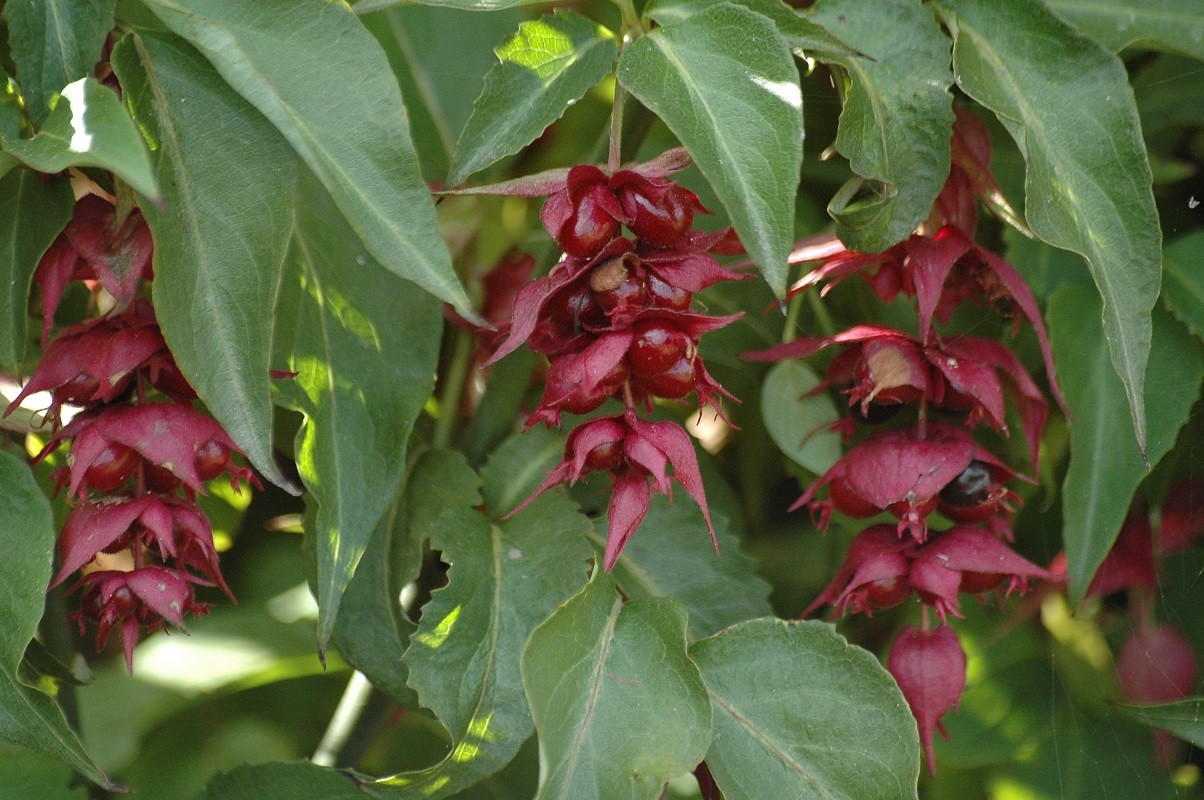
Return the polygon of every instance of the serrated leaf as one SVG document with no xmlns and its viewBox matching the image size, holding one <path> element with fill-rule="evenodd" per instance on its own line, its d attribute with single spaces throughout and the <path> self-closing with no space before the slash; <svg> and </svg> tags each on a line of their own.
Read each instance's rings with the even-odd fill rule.
<svg viewBox="0 0 1204 800">
<path fill-rule="evenodd" d="M 198 48 L 228 83 L 272 121 L 331 194 L 337 206 L 372 255 L 385 268 L 448 301 L 466 318 L 476 318 L 470 303 L 455 276 L 446 247 L 439 234 L 432 201 L 421 176 L 401 95 L 382 49 L 344 4 L 319 0 L 260 0 L 254 3 L 230 3 L 223 0 L 148 0 L 147 5 L 167 26 Z"/>
<path fill-rule="evenodd" d="M 43 178 L 30 170 L 18 169 L 0 178 L 0 367 L 15 372 L 25 355 L 29 292 L 33 273 L 43 254 L 71 217 L 74 201 L 69 181 Z"/>
<path fill-rule="evenodd" d="M 1057 15 L 1110 50 L 1117 52 L 1135 44 L 1153 49 L 1178 52 L 1204 60 L 1204 9 L 1197 0 L 1100 0 L 1046 0 L 1046 5 Z"/>
<path fill-rule="evenodd" d="M 1070 424 L 1070 461 L 1063 486 L 1063 537 L 1067 555 L 1071 602 L 1080 602 L 1095 572 L 1117 538 L 1136 488 L 1148 472 L 1134 438 L 1123 385 L 1110 366 L 1105 334 L 1099 319 L 1100 300 L 1091 287 L 1072 286 L 1061 289 L 1051 297 L 1048 311 L 1050 336 L 1059 378 L 1073 417 Z M 1149 462 L 1154 465 L 1173 445 L 1178 431 L 1187 420 L 1204 379 L 1204 346 L 1168 313 L 1157 307 L 1153 315 L 1154 344 L 1148 369 L 1145 397 L 1150 419 Z"/>
<path fill-rule="evenodd" d="M 410 707 L 418 704 L 417 694 L 407 685 L 408 670 L 402 658 L 415 629 L 399 599 L 404 586 L 418 577 L 422 564 L 422 543 L 432 535 L 441 513 L 448 507 L 472 508 L 481 502 L 478 476 L 468 466 L 462 454 L 448 450 L 435 450 L 424 453 L 407 475 L 405 489 L 385 513 L 343 597 L 332 639 L 341 655 L 367 677 L 373 685 Z"/>
<path fill-rule="evenodd" d="M 613 800 L 617 798 L 658 799 L 668 779 L 691 770 L 702 758 L 711 739 L 711 713 L 699 670 L 685 652 L 687 616 L 680 604 L 666 598 L 622 601 L 609 578 L 600 573 L 582 592 L 566 603 L 533 633 L 522 655 L 522 676 L 539 736 L 540 782 L 536 800 Z"/>
<path fill-rule="evenodd" d="M 870 653 L 848 644 L 830 624 L 813 621 L 792 622 L 764 619 L 748 621 L 692 645 L 689 653 L 701 669 L 714 710 L 715 738 L 705 759 L 726 800 L 757 800 L 774 797 L 807 798 L 915 798 L 919 766 L 919 744 L 915 721 L 894 681 Z"/>
<path fill-rule="evenodd" d="M 777 363 L 767 374 L 761 396 L 762 415 L 767 429 L 777 445 L 789 458 L 817 475 L 825 473 L 843 454 L 839 434 L 828 426 L 839 419 L 835 404 L 826 393 L 807 396 L 821 381 L 806 364 L 794 359 Z"/>
<path fill-rule="evenodd" d="M 67 85 L 89 75 L 100 58 L 105 39 L 114 26 L 114 0 L 8 0 L 2 13 L 9 26 L 9 52 L 15 66 L 27 112 L 35 125 L 41 125 L 48 115 L 55 97 Z"/>
<path fill-rule="evenodd" d="M 1163 281 L 1161 297 L 1166 305 L 1197 337 L 1204 339 L 1204 266 L 1201 262 L 1201 255 L 1204 251 L 1204 231 L 1197 231 L 1173 242 L 1164 249 L 1163 260 Z"/>
<path fill-rule="evenodd" d="M 1166 730 L 1198 747 L 1204 747 L 1204 697 L 1195 697 L 1169 703 L 1141 706 L 1119 706 L 1118 711 L 1141 723 L 1159 729 Z"/>
<path fill-rule="evenodd" d="M 692 641 L 712 634 L 735 623 L 773 613 L 767 599 L 770 587 L 756 572 L 756 562 L 740 551 L 740 542 L 725 517 L 716 514 L 713 519 L 720 550 L 716 555 L 698 506 L 685 500 L 670 504 L 667 497 L 656 495 L 638 533 L 628 541 L 611 575 L 628 598 L 671 597 L 683 603 L 689 616 L 689 636 Z M 605 546 L 605 537 L 596 530 L 591 537 L 599 554 L 598 564 Z"/>
<path fill-rule="evenodd" d="M 586 18 L 567 10 L 558 10 L 553 14 L 523 23 L 515 35 L 494 50 L 500 62 L 486 75 L 484 88 L 461 135 L 447 181 L 449 185 L 459 184 L 471 175 L 530 144 L 573 103 L 608 75 L 619 52 L 612 32 Z"/>
<path fill-rule="evenodd" d="M 463 506 L 448 506 L 432 523 L 431 545 L 451 564 L 447 587 L 434 592 L 405 656 L 411 683 L 424 706 L 434 711 L 452 735 L 454 749 L 444 761 L 426 770 L 395 775 L 371 785 L 373 795 L 390 798 L 438 798 L 453 795 L 507 765 L 534 728 L 518 675 L 519 657 L 532 630 L 585 584 L 589 551 L 583 536 L 591 527 L 564 496 L 548 495 L 509 520 L 494 524 L 482 513 Z"/>
<path fill-rule="evenodd" d="M 334 769 L 322 767 L 306 761 L 285 763 L 281 762 L 240 766 L 226 773 L 219 773 L 211 779 L 198 800 L 362 800 L 366 796 L 350 779 Z"/>
<path fill-rule="evenodd" d="M 955 33 L 954 59 L 959 87 L 997 114 L 1015 140 L 1026 160 L 1025 209 L 1028 225 L 1043 241 L 1085 256 L 1103 300 L 1104 327 L 1113 364 L 1127 392 L 1136 440 L 1143 453 L 1147 446 L 1147 422 L 1142 400 L 1151 333 L 1150 313 L 1160 288 L 1161 233 L 1151 187 L 1152 178 L 1132 93 L 1122 61 L 1053 16 L 1038 0 L 998 3 L 991 0 L 940 0 L 937 6 Z"/>
<path fill-rule="evenodd" d="M 838 39 L 821 26 L 805 17 L 781 0 L 738 0 L 737 4 L 748 8 L 771 19 L 792 48 L 800 49 L 808 56 L 852 57 L 862 55 L 856 50 Z M 645 7 L 644 14 L 663 26 L 680 21 L 726 0 L 653 0 Z"/>
<path fill-rule="evenodd" d="M 62 88 L 61 97 L 40 131 L 29 139 L 20 138 L 9 123 L 0 127 L 0 147 L 33 169 L 46 173 L 58 173 L 70 167 L 98 167 L 115 173 L 138 192 L 151 199 L 158 200 L 159 192 L 143 140 L 126 110 L 114 92 L 91 77 L 85 77 Z"/>
<path fill-rule="evenodd" d="M 0 451 L 0 527 L 0 545 L 6 554 L 0 561 L 0 645 L 0 739 L 35 750 L 63 761 L 97 784 L 111 789 L 116 788 L 86 752 L 76 733 L 68 726 L 62 711 L 53 698 L 21 682 L 18 673 L 24 651 L 33 638 L 44 609 L 46 587 L 50 580 L 55 533 L 49 501 L 38 488 L 28 467 L 7 451 Z"/>
<path fill-rule="evenodd" d="M 793 244 L 794 203 L 801 163 L 803 131 L 802 98 L 798 73 L 786 41 L 768 18 L 732 3 L 721 3 L 680 22 L 660 27 L 631 44 L 620 57 L 617 75 L 619 83 L 662 119 L 685 147 L 718 196 L 749 255 L 778 297 L 784 295 L 788 268 L 787 259 Z"/>
<path fill-rule="evenodd" d="M 845 100 L 839 123 L 835 148 L 849 160 L 851 170 L 867 183 L 868 197 L 852 200 L 861 180 L 853 180 L 828 204 L 841 240 L 852 249 L 878 253 L 907 237 L 926 218 L 949 173 L 951 132 L 953 123 L 949 42 L 927 9 L 909 0 L 891 0 L 870 5 L 854 0 L 821 0 L 810 12 L 809 19 L 871 58 L 834 57 L 818 52 L 817 58 L 840 65 L 846 71 Z"/>
<path fill-rule="evenodd" d="M 292 343 L 283 347 L 296 378 L 280 383 L 280 400 L 307 416 L 294 447 L 300 476 L 319 504 L 316 518 L 320 646 L 325 645 L 337 616 L 340 599 L 366 547 L 371 534 L 393 497 L 404 473 L 406 445 L 411 430 L 432 388 L 441 332 L 439 302 L 372 261 L 317 179 L 306 170 L 298 181 L 296 230 L 287 279 L 301 283 L 302 291 Z"/>
<path fill-rule="evenodd" d="M 281 485 L 289 485 L 275 463 L 271 439 L 272 413 L 269 384 L 272 319 L 266 311 L 275 303 L 291 222 L 295 171 L 289 147 L 267 121 L 217 77 L 197 51 L 178 38 L 156 34 L 131 34 L 115 46 L 112 61 L 140 125 L 155 141 L 155 175 L 163 191 L 163 204 L 144 202 L 141 207 L 155 238 L 153 296 L 161 329 L 178 364 L 201 398 L 264 476 Z"/>
</svg>

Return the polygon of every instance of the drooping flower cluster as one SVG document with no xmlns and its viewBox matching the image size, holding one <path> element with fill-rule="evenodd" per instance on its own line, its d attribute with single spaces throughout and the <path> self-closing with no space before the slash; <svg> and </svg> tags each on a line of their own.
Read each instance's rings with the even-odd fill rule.
<svg viewBox="0 0 1204 800">
<path fill-rule="evenodd" d="M 1018 324 L 1022 317 L 1034 327 L 1046 365 L 1051 391 L 1061 405 L 1047 336 L 1035 298 L 1015 268 L 974 242 L 979 200 L 995 210 L 1010 211 L 989 173 L 990 145 L 984 125 L 972 115 L 959 111 L 953 134 L 953 168 L 927 223 L 907 240 L 881 253 L 858 253 L 823 242 L 814 249 L 828 260 L 791 287 L 791 295 L 822 284 L 824 294 L 846 277 L 860 276 L 884 303 L 903 295 L 916 301 L 917 334 L 866 323 L 829 337 L 803 338 L 747 356 L 751 360 L 807 358 L 830 346 L 842 347 L 813 393 L 841 388 L 854 415 L 833 425 L 851 439 L 859 426 L 888 423 L 908 404 L 919 408 L 913 421 L 866 435 L 805 491 L 792 508 L 807 506 L 818 526 L 825 529 L 834 510 L 854 519 L 891 514 L 897 523 L 871 525 L 853 540 L 840 571 L 805 613 L 831 604 L 834 614 L 889 608 L 914 595 L 924 607 L 922 628 L 905 628 L 896 639 L 887 662 L 917 718 L 930 770 L 935 770 L 932 735 L 943 715 L 956 705 L 965 683 L 965 656 L 946 618 L 959 616 L 959 594 L 1026 591 L 1030 579 L 1058 579 L 1057 575 L 1022 558 L 1010 548 L 1012 518 L 1021 498 L 1007 485 L 1021 476 L 970 436 L 969 430 L 982 423 L 1007 435 L 1006 405 L 1009 399 L 1017 412 L 1034 471 L 1049 404 L 1018 358 L 1001 341 L 966 335 L 942 335 L 937 326 L 948 325 L 956 308 L 967 302 L 981 305 Z M 941 619 L 938 628 L 929 629 L 929 608 Z M 954 524 L 943 531 L 934 526 L 942 519 Z M 929 419 L 938 412 L 946 422 Z"/>
<path fill-rule="evenodd" d="M 639 419 L 640 407 L 650 408 L 654 398 L 680 400 L 692 393 L 719 412 L 719 395 L 729 396 L 707 371 L 698 351 L 699 337 L 740 317 L 711 317 L 692 311 L 694 294 L 720 281 L 743 277 L 722 267 L 712 254 L 739 250 L 732 232 L 703 233 L 692 230 L 695 215 L 706 211 L 694 194 L 668 178 L 689 163 L 682 151 L 672 151 L 657 160 L 614 171 L 581 164 L 547 179 L 531 178 L 519 193 L 549 195 L 540 215 L 543 223 L 565 254 L 547 276 L 530 281 L 518 291 L 507 336 L 491 357 L 495 362 L 524 343 L 550 360 L 544 393 L 526 425 L 560 426 L 562 414 L 587 414 L 614 397 L 626 404 L 625 412 L 584 422 L 570 434 L 563 459 L 535 494 L 563 481 L 574 482 L 588 471 L 606 471 L 614 482 L 605 565 L 608 571 L 648 510 L 651 491 L 669 494 L 671 486 L 665 467 L 699 504 L 710 528 L 710 520 L 694 451 L 685 430 L 673 422 L 650 423 Z"/>
<path fill-rule="evenodd" d="M 1096 598 L 1127 591 L 1133 626 L 1117 655 L 1115 666 L 1120 695 L 1127 703 L 1142 704 L 1169 703 L 1194 695 L 1199 675 L 1199 666 L 1191 644 L 1172 624 L 1156 619 L 1156 599 L 1161 561 L 1167 556 L 1189 548 L 1196 537 L 1204 533 L 1204 481 L 1181 481 L 1171 486 L 1154 522 L 1147 504 L 1140 495 L 1131 507 L 1117 539 L 1089 585 L 1087 596 Z M 1174 737 L 1165 730 L 1154 730 L 1155 755 L 1161 765 L 1171 764 L 1176 746 Z M 1065 555 L 1059 554 L 1051 567 L 1065 568 Z"/>
<path fill-rule="evenodd" d="M 209 521 L 194 499 L 207 482 L 226 472 L 237 490 L 243 483 L 257 483 L 251 471 L 231 460 L 238 448 L 218 423 L 193 407 L 194 394 L 166 346 L 150 302 L 137 297 L 140 281 L 151 279 L 151 231 L 136 209 L 120 221 L 112 204 L 97 195 L 86 195 L 75 205 L 74 216 L 40 261 L 34 277 L 42 293 L 44 354 L 32 377 L 5 413 L 36 392 L 50 393 L 45 418 L 52 429 L 39 461 L 70 441 L 66 462 L 53 476 L 75 505 L 57 540 L 60 568 L 51 585 L 57 585 L 83 567 L 81 609 L 74 615 L 83 630 L 86 621 L 96 624 L 98 650 L 117 627 L 128 667 L 132 672 L 132 651 L 141 633 L 163 628 L 167 622 L 182 628 L 185 615 L 206 613 L 208 607 L 195 599 L 194 585 L 216 586 L 233 598 L 221 574 Z M 49 335 L 60 298 L 70 280 L 85 280 L 94 290 L 105 289 L 115 305 L 103 315 L 62 329 L 51 341 Z M 102 554 L 114 555 L 128 552 L 128 564 L 117 566 L 87 568 Z M 76 406 L 77 414 L 63 425 L 63 405 Z"/>
</svg>

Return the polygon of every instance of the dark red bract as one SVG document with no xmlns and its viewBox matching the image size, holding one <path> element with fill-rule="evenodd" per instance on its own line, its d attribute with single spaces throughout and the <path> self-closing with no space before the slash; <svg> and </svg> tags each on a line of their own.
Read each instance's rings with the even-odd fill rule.
<svg viewBox="0 0 1204 800">
<path fill-rule="evenodd" d="M 965 686 L 966 676 L 966 656 L 954 631 L 943 625 L 933 630 L 925 632 L 908 625 L 899 633 L 891 647 L 886 668 L 894 676 L 917 722 L 921 741 L 930 772 L 935 775 L 936 765 L 933 738 L 934 730 L 947 736 L 940 718 L 957 705 Z"/>
</svg>

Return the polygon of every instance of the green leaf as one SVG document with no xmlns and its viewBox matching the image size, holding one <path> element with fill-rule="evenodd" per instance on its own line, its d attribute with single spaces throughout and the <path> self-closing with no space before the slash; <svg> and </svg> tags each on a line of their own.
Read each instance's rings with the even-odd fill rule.
<svg viewBox="0 0 1204 800">
<path fill-rule="evenodd" d="M 683 499 L 671 504 L 667 497 L 653 496 L 651 507 L 638 532 L 629 540 L 613 571 L 614 579 L 628 598 L 671 597 L 683 603 L 689 615 L 689 637 L 693 640 L 708 636 L 732 624 L 774 613 L 768 602 L 769 585 L 756 574 L 756 562 L 741 551 L 739 541 L 724 516 L 713 516 L 720 552 L 716 555 L 698 505 Z M 592 537 L 599 554 L 604 550 L 605 537 L 596 530 Z"/>
<path fill-rule="evenodd" d="M 114 172 L 138 192 L 155 201 L 159 200 L 159 192 L 143 140 L 126 110 L 112 90 L 88 76 L 62 88 L 62 95 L 39 133 L 28 139 L 20 139 L 10 125 L 0 126 L 0 146 L 31 168 L 46 173 L 58 173 L 72 166 L 97 167 Z"/>
<path fill-rule="evenodd" d="M 365 251 L 315 177 L 305 171 L 298 182 L 296 226 L 289 278 L 303 286 L 291 345 L 283 345 L 297 378 L 280 383 L 281 401 L 307 416 L 294 447 L 300 476 L 319 504 L 316 518 L 320 646 L 325 646 L 336 619 L 341 595 L 349 582 L 375 528 L 397 490 L 404 472 L 407 438 L 432 388 L 439 346 L 440 308 L 436 300 L 379 266 Z"/>
<path fill-rule="evenodd" d="M 1116 52 L 1136 44 L 1152 49 L 1179 52 L 1204 61 L 1204 7 L 1192 0 L 1140 0 L 1046 0 L 1046 5 L 1057 15 L 1110 50 Z"/>
<path fill-rule="evenodd" d="M 1204 250 L 1204 231 L 1199 230 L 1176 240 L 1165 248 L 1163 256 L 1163 273 L 1162 298 L 1167 307 L 1199 338 L 1204 339 L 1204 268 L 1201 264 L 1200 255 Z"/>
<path fill-rule="evenodd" d="M 450 186 L 459 184 L 471 175 L 530 144 L 573 103 L 609 75 L 619 49 L 611 32 L 586 18 L 567 10 L 558 10 L 553 14 L 523 23 L 516 34 L 494 50 L 500 62 L 486 75 L 484 88 L 461 135 L 447 182 Z"/>
<path fill-rule="evenodd" d="M 498 63 L 491 49 L 511 33 L 523 17 L 521 10 L 482 15 L 470 11 L 409 5 L 396 7 L 363 17 L 362 21 L 382 45 L 397 78 L 409 113 L 412 133 L 424 176 L 429 180 L 444 183 L 455 144 L 471 113 L 473 101 L 480 95 L 486 73 Z M 455 71 L 449 73 L 444 62 L 445 54 L 454 51 L 456 55 Z"/>
<path fill-rule="evenodd" d="M 145 203 L 141 206 L 155 238 L 153 297 L 163 334 L 179 366 L 210 410 L 242 448 L 258 470 L 274 483 L 289 485 L 275 463 L 271 439 L 272 413 L 269 384 L 272 319 L 267 311 L 275 302 L 290 228 L 295 177 L 294 160 L 285 142 L 265 119 L 215 75 L 198 52 L 178 38 L 156 34 L 126 36 L 114 50 L 113 63 L 141 127 L 155 143 L 155 176 L 163 190 L 164 204 Z"/>
<path fill-rule="evenodd" d="M 515 434 L 500 445 L 491 455 L 481 474 L 485 481 L 484 498 L 490 514 L 496 518 L 506 514 L 531 494 L 542 482 L 563 456 L 565 436 L 540 426 L 525 432 Z"/>
<path fill-rule="evenodd" d="M 334 770 L 303 761 L 286 763 L 281 762 L 241 766 L 227 773 L 221 773 L 213 777 L 198 800 L 363 800 L 364 794 L 351 780 Z"/>
<path fill-rule="evenodd" d="M 959 85 L 973 98 L 997 113 L 1026 158 L 1026 218 L 1033 231 L 1046 242 L 1085 256 L 1103 300 L 1104 329 L 1114 365 L 1126 388 L 1137 443 L 1143 453 L 1147 447 L 1147 420 L 1142 400 L 1151 333 L 1150 313 L 1160 288 L 1161 234 L 1151 188 L 1151 174 L 1128 76 L 1120 60 L 1054 17 L 1038 0 L 998 3 L 993 0 L 941 0 L 937 3 L 955 35 L 954 59 Z"/>
<path fill-rule="evenodd" d="M 390 776 L 373 785 L 372 793 L 383 798 L 435 798 L 453 795 L 506 766 L 533 731 L 533 724 L 518 677 L 519 655 L 532 630 L 585 584 L 589 550 L 582 537 L 591 527 L 566 497 L 553 495 L 541 499 L 511 519 L 496 525 L 480 512 L 450 500 L 428 504 L 431 512 L 444 505 L 442 513 L 429 519 L 432 545 L 450 565 L 447 587 L 433 593 L 404 657 L 410 672 L 410 683 L 424 706 L 434 711 L 453 737 L 454 747 L 445 760 L 425 770 Z M 473 475 L 458 453 L 460 471 Z M 464 478 L 449 474 L 449 482 L 463 483 Z"/>
<path fill-rule="evenodd" d="M 927 9 L 909 0 L 897 0 L 868 4 L 854 0 L 820 0 L 809 17 L 844 42 L 867 54 L 870 58 L 831 57 L 821 52 L 816 57 L 843 66 L 847 76 L 844 86 L 845 100 L 835 145 L 857 176 L 835 196 L 827 209 L 837 223 L 837 233 L 848 247 L 868 252 L 879 252 L 906 238 L 926 218 L 949 173 L 951 128 L 953 123 L 949 42 Z M 866 196 L 853 201 L 853 195 L 868 188 Z"/>
<path fill-rule="evenodd" d="M 89 800 L 86 787 L 77 784 L 72 770 L 61 762 L 28 750 L 7 745 L 0 745 L 0 796 L 8 800 Z"/>
<path fill-rule="evenodd" d="M 114 26 L 114 0 L 8 0 L 3 15 L 9 26 L 9 48 L 28 113 L 35 125 L 42 125 L 62 88 L 89 75 L 100 58 L 105 39 Z"/>
<path fill-rule="evenodd" d="M 1195 79 L 1200 66 L 1189 58 L 1172 55 L 1159 55 L 1152 59 L 1132 79 L 1131 84 L 1135 94 L 1143 132 L 1147 138 L 1172 126 L 1204 126 L 1204 81 Z"/>
<path fill-rule="evenodd" d="M 807 57 L 844 57 L 861 55 L 857 50 L 842 42 L 820 25 L 799 14 L 796 10 L 780 0 L 732 0 L 738 4 L 771 19 L 792 48 L 800 49 Z M 662 25 L 668 25 L 685 19 L 726 0 L 653 0 L 645 7 L 644 14 Z"/>
<path fill-rule="evenodd" d="M 816 621 L 790 622 L 764 618 L 743 623 L 693 645 L 689 652 L 701 669 L 714 710 L 715 739 L 705 759 L 726 799 L 748 798 L 915 798 L 919 766 L 919 744 L 915 721 L 893 679 L 869 652 L 849 645 L 829 624 Z"/>
<path fill-rule="evenodd" d="M 683 21 L 655 29 L 630 45 L 619 59 L 617 81 L 662 119 L 685 147 L 718 196 L 750 256 L 777 295 L 784 295 L 788 268 L 787 259 L 793 244 L 794 201 L 802 157 L 802 98 L 797 71 L 786 41 L 768 18 L 739 6 L 723 2 Z"/>
<path fill-rule="evenodd" d="M 1074 286 L 1061 289 L 1051 297 L 1048 312 L 1051 341 L 1059 378 L 1072 414 L 1070 461 L 1063 486 L 1063 537 L 1067 555 L 1072 603 L 1081 600 L 1095 572 L 1116 539 L 1137 486 L 1148 472 L 1132 436 L 1132 422 L 1127 412 L 1124 387 L 1110 366 L 1104 330 L 1099 321 L 1100 298 L 1090 287 Z M 1148 368 L 1145 399 L 1149 412 L 1149 459 L 1154 465 L 1173 446 L 1178 431 L 1187 420 L 1204 378 L 1204 346 L 1168 313 L 1157 307 L 1153 315 L 1154 346 Z"/>
<path fill-rule="evenodd" d="M 475 319 L 471 305 L 453 272 L 448 251 L 439 234 L 433 203 L 421 176 L 400 92 L 382 49 L 344 4 L 319 0 L 264 0 L 251 4 L 211 0 L 148 0 L 147 4 L 166 25 L 201 50 L 226 81 L 271 120 L 324 185 L 370 253 L 382 266 L 451 303 L 463 316 Z"/>
<path fill-rule="evenodd" d="M 1194 697 L 1174 702 L 1156 705 L 1136 706 L 1119 706 L 1118 710 L 1127 716 L 1148 726 L 1169 731 L 1175 735 L 1199 747 L 1204 747 L 1204 697 Z"/>
<path fill-rule="evenodd" d="M 55 533 L 49 502 L 39 489 L 28 467 L 6 451 L 0 451 L 0 532 L 0 544 L 6 556 L 0 560 L 0 644 L 0 740 L 32 749 L 63 761 L 94 782 L 112 790 L 114 786 L 86 752 L 76 733 L 69 727 L 60 708 L 53 698 L 21 682 L 17 674 L 24 651 L 34 635 L 43 612 L 47 584 L 50 580 Z"/>
<path fill-rule="evenodd" d="M 600 573 L 582 592 L 565 604 L 533 633 L 522 655 L 522 676 L 539 736 L 541 775 L 536 799 L 611 800 L 618 798 L 659 798 L 668 779 L 689 771 L 702 759 L 711 740 L 711 716 L 701 675 L 686 653 L 686 611 L 670 599 L 642 599 L 624 603 L 608 577 Z"/>
<path fill-rule="evenodd" d="M 529 5 L 548 4 L 553 0 L 360 0 L 352 6 L 356 14 L 365 14 L 412 2 L 418 2 L 422 5 L 476 11 L 493 11 Z"/>
<path fill-rule="evenodd" d="M 817 475 L 825 473 L 842 455 L 840 435 L 827 426 L 839 418 L 835 404 L 826 393 L 807 396 L 819 383 L 819 379 L 807 365 L 796 359 L 777 363 L 767 374 L 761 397 L 762 413 L 766 427 L 777 445 L 789 458 Z"/>
<path fill-rule="evenodd" d="M 18 169 L 0 178 L 0 367 L 16 372 L 25 355 L 29 294 L 32 276 L 41 257 L 71 217 L 75 200 L 68 180 L 47 180 L 30 170 Z"/>
</svg>

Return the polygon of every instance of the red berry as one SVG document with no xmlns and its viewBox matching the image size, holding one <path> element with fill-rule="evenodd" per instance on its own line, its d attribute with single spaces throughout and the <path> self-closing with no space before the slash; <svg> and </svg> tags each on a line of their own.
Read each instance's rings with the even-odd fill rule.
<svg viewBox="0 0 1204 800">
<path fill-rule="evenodd" d="M 670 285 L 654 275 L 648 275 L 647 291 L 654 307 L 684 311 L 689 310 L 692 300 L 692 294 L 682 288 Z"/>
<path fill-rule="evenodd" d="M 598 445 L 592 449 L 586 457 L 584 464 L 584 471 L 598 471 L 617 472 L 623 465 L 625 460 L 621 441 L 613 441 Z"/>
<path fill-rule="evenodd" d="M 607 191 L 601 187 L 581 197 L 573 211 L 560 230 L 557 240 L 564 251 L 574 257 L 588 259 L 597 254 L 619 231 L 619 224 L 602 206 L 597 200 L 596 191 Z"/>
<path fill-rule="evenodd" d="M 195 391 L 174 362 L 171 362 L 160 366 L 151 381 L 153 386 L 165 395 L 179 401 L 187 401 L 196 397 Z"/>
<path fill-rule="evenodd" d="M 870 425 L 880 424 L 893 418 L 901 408 L 901 404 L 895 403 L 885 403 L 871 402 L 863 410 L 861 403 L 855 403 L 852 408 L 855 415 L 863 422 Z"/>
<path fill-rule="evenodd" d="M 994 482 L 986 465 L 975 460 L 955 479 L 942 489 L 939 496 L 941 512 L 954 521 L 965 524 L 983 522 L 994 516 L 1003 493 L 1000 486 Z"/>
<path fill-rule="evenodd" d="M 660 375 L 674 368 L 684 359 L 692 362 L 695 351 L 695 342 L 686 334 L 660 322 L 642 323 L 636 327 L 634 338 L 628 352 L 628 361 L 633 375 L 646 379 Z"/>
<path fill-rule="evenodd" d="M 842 513 L 853 518 L 867 518 L 877 515 L 881 510 L 855 492 L 844 478 L 836 478 L 829 486 L 829 497 L 835 508 Z"/>
<path fill-rule="evenodd" d="M 53 390 L 53 396 L 56 401 L 81 405 L 85 405 L 94 401 L 99 390 L 99 381 L 82 370 L 73 378 Z"/>
<path fill-rule="evenodd" d="M 627 308 L 637 308 L 643 305 L 645 300 L 644 282 L 641 277 L 638 257 L 630 252 L 619 258 L 612 259 L 594 268 L 589 275 L 589 285 L 599 306 L 608 314 Z"/>
<path fill-rule="evenodd" d="M 902 602 L 910 594 L 910 588 L 904 576 L 894 576 L 871 582 L 864 587 L 866 598 L 874 609 L 887 609 L 895 606 Z"/>
<path fill-rule="evenodd" d="M 667 399 L 681 399 L 694 390 L 698 382 L 697 369 L 698 364 L 692 354 L 682 356 L 667 369 L 657 374 L 641 378 L 640 382 L 648 394 Z"/>
<path fill-rule="evenodd" d="M 1001 573 L 989 572 L 963 572 L 959 586 L 959 591 L 970 594 L 979 594 L 996 589 L 1003 583 L 1005 575 Z"/>
<path fill-rule="evenodd" d="M 575 414 L 583 414 L 594 410 L 615 394 L 627 379 L 629 374 L 626 364 L 621 361 L 597 384 L 593 391 L 586 391 L 580 387 L 576 387 L 563 396 L 555 405 L 560 410 Z M 549 382 L 546 396 L 557 397 L 568 387 L 558 387 Z"/>
<path fill-rule="evenodd" d="M 84 481 L 92 489 L 102 492 L 111 492 L 119 487 L 133 475 L 141 460 L 138 454 L 132 449 L 119 443 L 110 443 L 99 454 L 85 472 Z"/>
<path fill-rule="evenodd" d="M 195 464 L 198 475 L 202 481 L 209 481 L 221 474 L 226 468 L 229 462 L 230 451 L 227 446 L 216 440 L 210 440 L 197 450 Z"/>
<path fill-rule="evenodd" d="M 671 247 L 679 243 L 688 232 L 693 222 L 694 212 L 690 205 L 690 193 L 675 184 L 664 192 L 656 201 L 633 186 L 627 186 L 620 189 L 620 201 L 624 211 L 631 218 L 628 227 L 637 237 L 659 247 Z"/>
<path fill-rule="evenodd" d="M 181 485 L 182 481 L 170 470 L 164 467 L 150 463 L 144 465 L 144 480 L 147 489 L 156 493 L 165 494 L 173 492 Z"/>
</svg>

